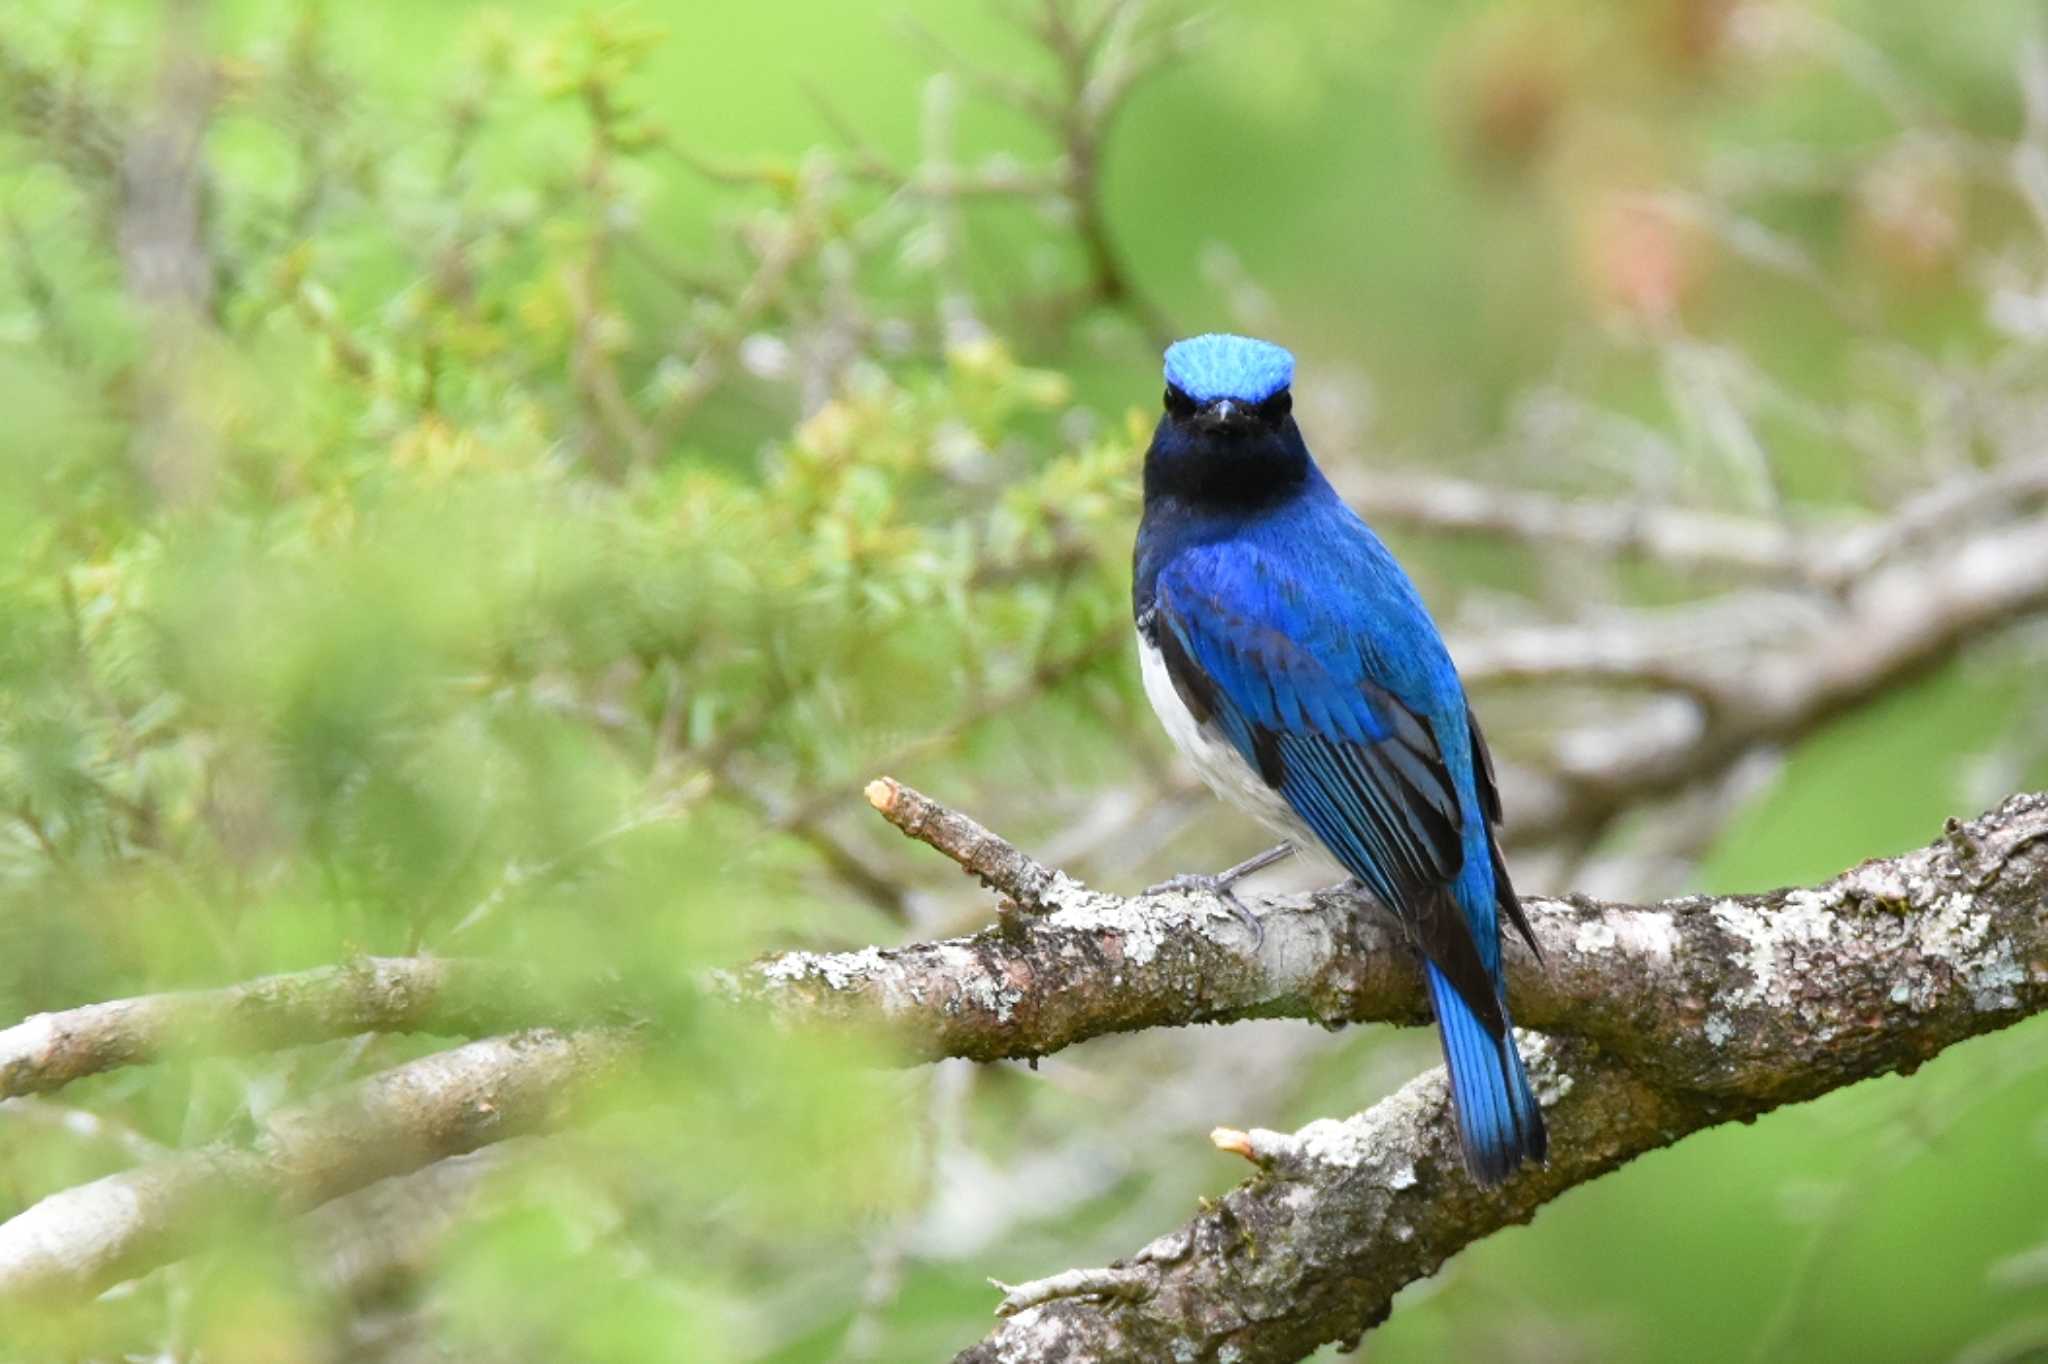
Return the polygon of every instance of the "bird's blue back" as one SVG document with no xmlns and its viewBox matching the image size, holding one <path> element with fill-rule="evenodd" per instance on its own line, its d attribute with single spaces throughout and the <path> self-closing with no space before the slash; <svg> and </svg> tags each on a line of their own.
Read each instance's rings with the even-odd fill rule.
<svg viewBox="0 0 2048 1364">
<path fill-rule="evenodd" d="M 1342 501 L 1319 472 L 1313 472 L 1296 496 L 1255 516 L 1185 516 L 1157 526 L 1139 549 L 1136 588 L 1183 631 L 1184 645 L 1244 720 L 1231 738 L 1254 761 L 1252 727 L 1360 744 L 1392 738 L 1400 717 L 1374 695 L 1375 688 L 1428 724 L 1450 782 L 1464 856 L 1455 876 L 1456 898 L 1490 973 L 1498 970 L 1498 932 L 1487 824 L 1479 799 L 1464 691 L 1442 637 L 1408 576 L 1373 530 Z M 1344 867 L 1397 909 L 1385 872 L 1355 831 L 1334 838 L 1317 830 Z"/>
</svg>

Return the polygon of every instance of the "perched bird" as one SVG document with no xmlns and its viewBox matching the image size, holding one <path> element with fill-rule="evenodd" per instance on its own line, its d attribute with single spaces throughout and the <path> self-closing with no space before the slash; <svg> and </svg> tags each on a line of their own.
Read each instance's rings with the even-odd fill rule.
<svg viewBox="0 0 2048 1364">
<path fill-rule="evenodd" d="M 1134 608 L 1146 693 L 1168 732 L 1211 788 L 1298 844 L 1318 843 L 1398 918 L 1421 957 L 1442 1043 L 1465 1162 L 1475 1180 L 1490 1187 L 1546 1153 L 1546 1131 L 1511 1031 L 1500 951 L 1503 917 L 1537 948 L 1494 837 L 1501 812 L 1489 756 L 1446 646 L 1411 581 L 1375 533 L 1341 500 L 1313 460 L 1291 412 L 1292 355 L 1269 342 L 1226 334 L 1182 339 L 1165 351 L 1165 410 L 1144 460 L 1144 508 L 1134 550 Z M 1218 876 L 1177 878 L 1168 885 L 1212 890 L 1257 929 L 1257 922 L 1231 895 L 1229 882 L 1286 854 L 1286 844 Z"/>
</svg>

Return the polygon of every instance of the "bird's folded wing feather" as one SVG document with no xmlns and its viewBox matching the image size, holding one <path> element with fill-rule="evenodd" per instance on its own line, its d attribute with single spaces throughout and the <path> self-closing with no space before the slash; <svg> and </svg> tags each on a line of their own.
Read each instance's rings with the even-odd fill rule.
<svg viewBox="0 0 2048 1364">
<path fill-rule="evenodd" d="M 1313 595 L 1275 577 L 1269 561 L 1249 560 L 1237 574 L 1162 572 L 1155 587 L 1152 628 L 1169 676 L 1196 720 L 1214 723 L 1282 796 L 1344 866 L 1409 926 L 1417 943 L 1497 1036 L 1505 1024 L 1494 979 L 1499 940 L 1490 904 L 1483 924 L 1472 923 L 1451 889 L 1464 861 L 1461 801 L 1429 720 L 1370 676 L 1358 633 L 1313 608 Z"/>
</svg>

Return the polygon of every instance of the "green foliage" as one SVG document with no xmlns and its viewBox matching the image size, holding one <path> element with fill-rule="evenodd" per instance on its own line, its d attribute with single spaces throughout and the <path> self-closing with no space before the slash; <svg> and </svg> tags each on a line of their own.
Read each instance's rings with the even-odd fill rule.
<svg viewBox="0 0 2048 1364">
<path fill-rule="evenodd" d="M 406 1285 L 366 1308 L 305 1268 L 306 1241 L 277 1218 L 230 1219 L 214 1250 L 82 1315 L 8 1326 L 0 1356 L 308 1360 L 445 1348 L 457 1359 L 839 1359 L 870 1328 L 869 1358 L 938 1357 L 985 1322 L 982 1271 L 918 1263 L 863 1326 L 863 1285 L 931 1195 L 932 1077 L 879 1072 L 861 1043 L 767 1036 L 697 1002 L 701 973 L 783 944 L 864 945 L 959 878 L 866 819 L 857 792 L 881 770 L 924 783 L 1027 843 L 1157 758 L 1127 662 L 1127 553 L 1161 311 L 1201 327 L 1263 312 L 1326 362 L 1303 407 L 1349 440 L 1452 457 L 1541 425 L 1516 399 L 1546 380 L 1584 401 L 1554 481 L 1750 505 L 1868 500 L 1898 478 L 1842 433 L 1920 436 L 1939 416 L 1860 350 L 1873 329 L 1972 363 L 1997 348 L 1953 245 L 1917 255 L 1856 186 L 1773 188 L 1734 237 L 1796 247 L 1794 271 L 1671 219 L 1615 217 L 1611 201 L 1784 133 L 1851 154 L 1887 128 L 1883 102 L 1827 62 L 1769 81 L 1683 39 L 1693 4 L 1226 8 L 1209 53 L 1170 70 L 1117 120 L 1095 199 L 1043 121 L 958 100 L 961 81 L 914 93 L 886 26 L 857 6 L 565 8 L 225 3 L 211 7 L 35 2 L 0 24 L 0 1017 L 385 953 L 493 954 L 536 966 L 562 994 L 664 1001 L 657 1054 L 587 1131 L 510 1154 L 477 1215 L 426 1248 Z M 1575 1251 L 1504 1236 L 1374 1341 L 1390 1357 L 1497 1356 L 1598 1294 L 1556 1353 L 1674 1358 L 1748 1347 L 1776 1284 L 1720 1265 L 1754 1249 L 1764 1197 L 1731 1211 L 1717 1190 L 1759 1163 L 1750 1133 L 1655 1160 L 1558 1209 Z M 1708 866 L 1740 882 L 1804 876 L 1934 827 L 1958 781 L 1878 789 L 1902 758 L 1934 768 L 1996 743 L 2029 692 L 2010 658 L 1991 682 L 1939 680 L 1800 755 L 1779 795 Z M 182 1059 L 85 1083 L 62 1097 L 107 1119 L 97 1138 L 0 1112 L 0 1215 L 164 1146 L 246 1138 L 253 1116 L 433 1048 L 435 1039 L 364 1039 L 255 1060 Z M 988 1271 L 1021 1276 L 1118 1252 L 1229 1176 L 1155 1132 L 1157 1165 L 988 1250 Z M 2018 122 L 2011 85 L 1988 80 L 2018 22 L 1993 5 L 1848 5 L 1844 22 L 1884 30 L 1981 131 Z M 1120 1081 L 1163 1068 L 1139 1038 L 1125 1077 L 1027 1089 L 997 1071 L 973 1092 L 977 1148 L 1022 1162 L 1037 1143 L 1130 1117 Z M 1771 458 L 1761 481 L 1681 402 L 1642 295 L 1663 289 L 1699 334 L 1695 359 L 1739 351 Z M 178 114 L 180 60 L 202 69 L 204 153 L 190 232 L 136 218 L 135 177 L 178 187 L 178 158 L 124 162 L 137 132 Z M 1420 1051 L 1368 1037 L 1302 1065 L 1293 1117 L 1350 1110 Z M 1011 28 L 936 3 L 920 7 L 994 51 L 986 77 L 1071 78 Z M 1913 164 L 1890 167 L 1989 242 L 2023 216 L 2013 203 Z M 2034 1205 L 1944 1259 L 1989 1316 L 1980 1264 L 2041 1231 Z M 1527 588 L 1519 555 L 1419 551 L 1425 574 Z M 1766 1124 L 1776 1154 L 1825 1166 L 1841 1110 Z M 1712 1282 L 1737 1304 L 1668 1345 L 1658 1333 Z M 804 115 L 791 73 L 816 70 L 861 116 Z M 1659 1293 L 1616 1287 L 1657 1252 L 1674 1261 Z M 986 190 L 950 201 L 916 178 L 937 166 Z M 1958 1313 L 1914 1342 L 1949 1350 L 1979 1324 Z M 2004 1178 L 1988 1153 L 1956 1187 L 1992 1198 Z M 189 266 L 169 294 L 147 283 L 152 258 Z M 1880 1147 L 1864 1090 L 1849 1145 Z M 1196 836 L 1171 849 L 1207 866 L 1218 840 Z"/>
<path fill-rule="evenodd" d="M 746 379 L 737 348 L 807 315 L 832 290 L 866 290 L 849 187 L 801 173 L 734 197 L 743 245 L 720 266 L 664 257 L 633 226 L 660 142 L 641 72 L 657 31 L 597 14 L 536 37 L 500 19 L 477 28 L 423 137 L 363 105 L 311 6 L 280 35 L 225 58 L 199 237 L 206 287 L 190 300 L 136 301 L 118 222 L 91 220 L 113 168 L 67 157 L 64 139 L 83 116 L 117 127 L 150 116 L 147 71 L 122 68 L 121 19 L 85 15 L 0 36 L 9 61 L 65 95 L 45 121 L 16 120 L 1 172 L 19 273 L 0 447 L 0 936 L 0 1014 L 385 953 L 481 951 L 543 965 L 566 991 L 618 988 L 676 1002 L 636 1103 L 574 1151 L 524 1162 L 519 1197 L 448 1244 L 434 1296 L 454 1346 L 494 1358 L 645 1359 L 691 1339 L 691 1358 L 749 1358 L 760 1282 L 852 1238 L 907 1196 L 906 1087 L 825 1043 L 791 1043 L 690 1005 L 700 974 L 790 937 L 870 936 L 803 841 L 849 801 L 787 825 L 776 808 L 864 781 L 892 738 L 973 726 L 977 699 L 1051 676 L 1112 678 L 1104 639 L 1127 632 L 1116 546 L 1132 514 L 1131 433 L 1053 441 L 1068 386 L 992 340 L 929 341 L 915 281 L 885 301 L 908 346 L 887 370 L 863 358 L 808 395 Z M 251 1222 L 219 1253 L 150 1283 L 97 1347 L 136 1349 L 167 1331 L 207 1358 L 322 1358 L 339 1318 L 300 1274 L 277 1228 Z M 418 1051 L 393 1039 L 276 1061 L 180 1063 L 86 1087 L 110 1121 L 168 1145 L 238 1138 L 255 1112 Z M 96 1170 L 58 1139 L 11 1156 L 6 1212 Z M 535 174 L 532 147 L 575 145 Z"/>
</svg>

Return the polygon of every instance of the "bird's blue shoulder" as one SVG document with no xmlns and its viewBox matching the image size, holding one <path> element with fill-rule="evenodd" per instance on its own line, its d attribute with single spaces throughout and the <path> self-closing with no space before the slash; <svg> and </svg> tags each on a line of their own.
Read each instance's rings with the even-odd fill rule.
<svg viewBox="0 0 2048 1364">
<path fill-rule="evenodd" d="M 1386 691 L 1420 716 L 1463 719 L 1464 694 L 1440 635 L 1409 578 L 1375 534 L 1319 479 L 1302 497 L 1253 519 L 1224 524 L 1166 526 L 1140 557 L 1141 595 L 1149 596 L 1204 640 L 1205 664 L 1227 674 L 1249 669 L 1243 685 L 1247 701 L 1268 703 L 1279 687 L 1307 694 L 1357 695 L 1362 683 Z M 1346 738 L 1358 725 L 1326 712 L 1325 721 Z"/>
</svg>

